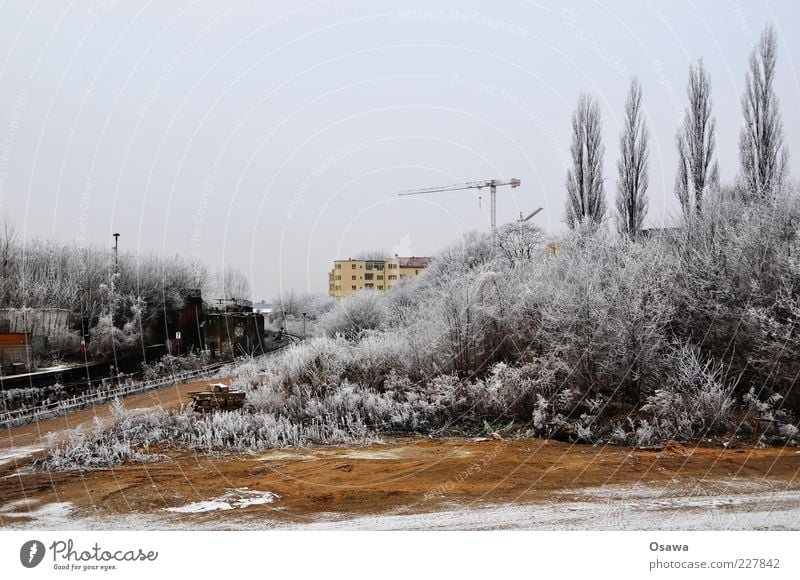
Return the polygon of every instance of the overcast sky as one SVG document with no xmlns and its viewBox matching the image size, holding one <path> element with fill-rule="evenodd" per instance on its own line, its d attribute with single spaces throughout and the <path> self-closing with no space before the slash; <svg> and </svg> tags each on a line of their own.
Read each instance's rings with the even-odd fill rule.
<svg viewBox="0 0 800 580">
<path fill-rule="evenodd" d="M 520 212 L 545 207 L 534 221 L 554 234 L 564 229 L 565 176 L 570 138 L 570 115 L 582 90 L 599 99 L 604 124 L 606 194 L 613 208 L 621 114 L 631 76 L 640 77 L 651 134 L 650 211 L 647 224 L 660 224 L 679 210 L 673 191 L 676 160 L 674 135 L 683 110 L 689 62 L 702 56 L 711 75 L 713 106 L 718 125 L 718 155 L 723 181 L 732 180 L 738 169 L 737 145 L 747 56 L 767 21 L 775 24 L 779 37 L 777 84 L 794 178 L 800 165 L 800 9 L 796 0 L 767 1 L 439 2 L 154 2 L 105 0 L 93 2 L 11 0 L 0 3 L 0 211 L 9 214 L 25 238 L 44 237 L 111 245 L 116 230 L 122 249 L 200 255 L 213 268 L 232 264 L 251 275 L 256 299 L 273 297 L 281 288 L 325 292 L 331 261 L 375 249 L 407 255 L 430 255 L 471 229 L 488 230 L 488 198 L 469 190 L 398 199 L 398 190 L 493 178 L 520 177 L 522 187 L 498 191 L 498 223 L 514 220 Z"/>
</svg>

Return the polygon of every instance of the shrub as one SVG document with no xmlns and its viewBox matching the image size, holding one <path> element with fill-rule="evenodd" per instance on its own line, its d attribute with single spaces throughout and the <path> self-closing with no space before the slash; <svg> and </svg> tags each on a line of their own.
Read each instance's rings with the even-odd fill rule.
<svg viewBox="0 0 800 580">
<path fill-rule="evenodd" d="M 683 345 L 677 348 L 670 360 L 673 368 L 673 376 L 669 378 L 665 387 L 657 389 L 642 408 L 643 412 L 652 414 L 655 424 L 656 434 L 666 439 L 686 440 L 721 433 L 731 426 L 731 416 L 734 406 L 733 392 L 735 384 L 724 384 L 722 380 L 724 373 L 722 366 L 711 360 L 703 361 L 697 348 Z"/>
</svg>

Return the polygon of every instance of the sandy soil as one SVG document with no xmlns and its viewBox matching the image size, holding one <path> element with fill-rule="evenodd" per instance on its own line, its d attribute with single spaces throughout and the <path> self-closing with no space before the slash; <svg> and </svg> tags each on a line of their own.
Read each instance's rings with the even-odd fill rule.
<svg viewBox="0 0 800 580">
<path fill-rule="evenodd" d="M 110 403 L 0 433 L 0 527 L 48 529 L 262 529 L 266 528 L 359 529 L 800 529 L 800 451 L 794 448 L 728 449 L 670 444 L 659 450 L 634 450 L 618 447 L 595 447 L 540 440 L 448 439 L 404 438 L 389 440 L 383 445 L 276 450 L 258 454 L 230 455 L 167 451 L 163 461 L 81 473 L 47 473 L 31 464 L 47 447 L 65 441 L 74 428 L 92 429 L 95 421 L 110 419 Z M 209 379 L 129 397 L 124 401 L 127 409 L 178 408 L 187 402 L 187 391 L 204 389 Z"/>
<path fill-rule="evenodd" d="M 354 448 L 331 447 L 275 451 L 250 455 L 210 455 L 170 452 L 163 462 L 82 473 L 44 473 L 0 464 L 0 526 L 57 529 L 200 529 L 259 529 L 280 527 L 382 529 L 655 529 L 800 529 L 800 452 L 793 448 L 686 448 L 676 443 L 662 450 L 636 451 L 625 448 L 580 446 L 541 440 L 496 441 L 405 439 L 382 445 Z"/>
</svg>

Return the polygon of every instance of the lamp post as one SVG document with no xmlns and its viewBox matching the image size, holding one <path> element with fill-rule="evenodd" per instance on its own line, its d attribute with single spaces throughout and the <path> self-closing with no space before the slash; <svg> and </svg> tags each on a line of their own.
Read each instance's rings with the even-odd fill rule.
<svg viewBox="0 0 800 580">
<path fill-rule="evenodd" d="M 115 244 L 114 248 L 115 254 L 115 273 L 118 273 L 118 240 L 121 234 L 117 233 L 113 233 L 113 237 L 115 238 Z"/>
<path fill-rule="evenodd" d="M 303 339 L 307 338 L 306 337 L 306 317 L 307 313 L 305 312 L 302 313 L 303 319 Z"/>
</svg>

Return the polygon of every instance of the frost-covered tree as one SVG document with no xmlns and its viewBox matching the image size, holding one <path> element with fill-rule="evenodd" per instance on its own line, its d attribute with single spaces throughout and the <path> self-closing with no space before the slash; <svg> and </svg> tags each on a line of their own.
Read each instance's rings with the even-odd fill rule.
<svg viewBox="0 0 800 580">
<path fill-rule="evenodd" d="M 219 298 L 239 300 L 247 300 L 251 298 L 250 288 L 251 290 L 249 278 L 243 272 L 231 267 L 227 267 L 218 273 L 218 281 L 217 292 Z"/>
<path fill-rule="evenodd" d="M 676 142 L 679 160 L 675 186 L 675 193 L 680 202 L 685 216 L 702 211 L 703 200 L 708 192 L 718 188 L 719 183 L 718 166 L 716 161 L 712 162 L 716 145 L 715 128 L 716 121 L 711 112 L 712 104 L 710 93 L 710 78 L 700 58 L 696 64 L 690 66 L 687 93 L 689 102 L 685 112 L 684 120 L 676 135 Z"/>
<path fill-rule="evenodd" d="M 617 228 L 619 233 L 636 241 L 641 231 L 648 204 L 646 194 L 648 183 L 648 132 L 642 108 L 642 91 L 640 82 L 635 77 L 631 83 L 625 106 L 625 124 L 620 136 L 620 157 L 617 163 L 618 172 L 616 205 L 617 209 Z"/>
<path fill-rule="evenodd" d="M 603 181 L 603 164 L 604 146 L 602 142 L 602 121 L 599 107 L 591 96 L 582 93 L 572 117 L 572 140 L 570 149 L 573 166 L 568 170 L 566 182 L 567 193 L 566 210 L 566 221 L 570 228 L 574 228 L 585 221 L 596 225 L 604 219 L 606 208 L 606 202 Z"/>
<path fill-rule="evenodd" d="M 773 27 L 769 24 L 763 31 L 759 42 L 750 54 L 748 70 L 746 74 L 746 88 L 741 100 L 744 120 L 744 125 L 740 132 L 739 150 L 740 158 L 740 178 L 747 194 L 760 199 L 771 197 L 781 190 L 787 169 L 788 157 L 788 149 L 784 144 L 783 125 L 778 101 L 773 88 L 777 55 L 777 37 Z"/>
<path fill-rule="evenodd" d="M 543 233 L 540 228 L 525 222 L 511 222 L 498 228 L 494 242 L 500 255 L 507 260 L 511 267 L 527 263 L 543 254 L 541 247 L 543 240 Z"/>
</svg>

